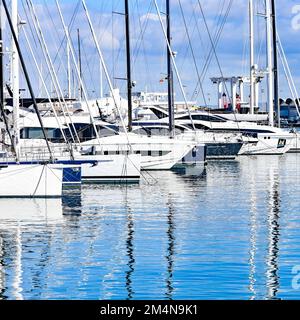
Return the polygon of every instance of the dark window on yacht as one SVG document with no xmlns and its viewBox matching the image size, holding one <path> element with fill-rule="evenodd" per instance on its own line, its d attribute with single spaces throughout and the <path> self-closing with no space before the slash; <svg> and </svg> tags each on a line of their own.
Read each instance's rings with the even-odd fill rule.
<svg viewBox="0 0 300 320">
<path fill-rule="evenodd" d="M 41 128 L 23 128 L 22 130 L 21 128 L 20 135 L 21 139 L 44 139 L 44 137 L 43 132 Z M 60 140 L 61 133 L 59 129 L 55 128 L 45 128 L 45 132 L 47 137 L 50 141 L 55 141 Z"/>
<path fill-rule="evenodd" d="M 133 132 L 140 135 L 151 136 L 151 131 L 147 128 L 143 128 L 145 127 L 141 128 L 140 128 L 133 130 Z"/>
<path fill-rule="evenodd" d="M 169 136 L 169 129 L 164 127 L 149 127 L 148 126 L 147 131 L 150 132 L 151 136 Z"/>
<path fill-rule="evenodd" d="M 161 135 L 162 130 L 160 129 L 162 128 L 153 127 L 151 128 L 147 128 L 151 133 L 151 135 L 157 136 Z"/>
<path fill-rule="evenodd" d="M 226 122 L 226 120 L 216 116 L 206 115 L 201 114 L 197 115 L 192 115 L 192 119 L 195 120 L 201 121 L 218 122 Z M 175 119 L 177 120 L 190 120 L 190 116 L 188 115 L 181 117 Z"/>
<path fill-rule="evenodd" d="M 118 134 L 118 128 L 114 126 L 113 127 L 101 126 L 97 126 L 97 130 L 100 137 L 105 137 L 114 136 Z"/>
<path fill-rule="evenodd" d="M 273 133 L 273 132 L 269 130 L 259 129 L 243 129 L 233 128 L 227 129 L 221 128 L 219 129 L 215 128 L 212 130 L 216 131 L 231 132 L 239 132 L 247 135 L 262 134 L 268 134 Z"/>
<path fill-rule="evenodd" d="M 168 136 L 170 135 L 169 128 L 167 127 L 154 127 L 148 126 L 150 127 L 144 127 L 133 130 L 134 133 L 142 135 L 153 136 Z M 184 133 L 184 128 L 179 127 L 175 127 L 175 134 L 181 134 L 183 131 Z"/>
<path fill-rule="evenodd" d="M 194 128 L 193 126 L 192 124 L 189 124 L 185 123 L 184 125 L 187 129 L 194 130 L 194 129 L 195 126 L 195 129 L 202 130 L 209 130 L 210 128 L 202 124 L 200 124 L 194 123 L 194 124 Z"/>
<path fill-rule="evenodd" d="M 184 126 L 188 129 L 194 130 L 193 129 L 193 128 L 192 124 L 186 124 L 185 122 Z"/>
<path fill-rule="evenodd" d="M 72 136 L 75 137 L 77 137 L 76 136 L 76 132 L 78 136 L 81 142 L 87 141 L 95 138 L 96 136 L 92 125 L 91 124 L 81 123 L 75 123 L 71 125 L 70 124 L 69 128 L 65 129 L 64 130 L 65 135 L 68 140 L 72 140 Z M 75 131 L 74 129 L 75 127 Z"/>
<path fill-rule="evenodd" d="M 209 128 L 201 124 L 194 124 L 195 128 L 199 130 L 208 130 Z"/>
</svg>

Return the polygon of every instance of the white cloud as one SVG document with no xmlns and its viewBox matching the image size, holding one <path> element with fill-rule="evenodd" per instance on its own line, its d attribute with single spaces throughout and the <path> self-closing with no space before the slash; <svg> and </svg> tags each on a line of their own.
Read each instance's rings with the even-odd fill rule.
<svg viewBox="0 0 300 320">
<path fill-rule="evenodd" d="M 155 21 L 159 22 L 159 16 L 157 14 L 153 13 L 148 13 L 150 14 L 146 14 L 142 15 L 140 19 L 142 23 L 143 23 L 148 20 L 151 21 Z"/>
</svg>

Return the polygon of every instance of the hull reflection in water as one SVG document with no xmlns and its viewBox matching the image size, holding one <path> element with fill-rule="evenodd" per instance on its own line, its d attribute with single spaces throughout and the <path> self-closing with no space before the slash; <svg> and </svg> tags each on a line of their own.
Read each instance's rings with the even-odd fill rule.
<svg viewBox="0 0 300 320">
<path fill-rule="evenodd" d="M 13 226 L 16 221 L 21 225 L 27 223 L 31 224 L 43 222 L 45 223 L 61 221 L 63 216 L 62 205 L 62 199 L 0 199 L 1 214 L 0 215 L 0 230 L 4 225 L 9 226 L 9 222 Z"/>
<path fill-rule="evenodd" d="M 28 240 L 23 243 L 23 233 L 32 232 L 32 237 L 36 237 L 40 231 L 54 226 L 63 222 L 62 207 L 61 199 L 0 199 L 1 214 L 0 215 L 0 298 L 11 298 L 17 300 L 23 300 L 23 271 L 23 245 L 26 245 Z"/>
<path fill-rule="evenodd" d="M 282 157 L 274 156 L 241 158 L 235 161 L 216 161 L 208 164 L 204 174 L 199 176 L 181 174 L 176 172 L 151 172 L 139 185 L 115 186 L 101 185 L 83 186 L 79 189 L 67 190 L 61 202 L 48 206 L 48 213 L 43 201 L 26 203 L 5 200 L 4 212 L 0 219 L 0 294 L 3 299 L 270 299 L 300 298 L 300 292 L 292 288 L 292 268 L 299 263 L 300 240 L 299 235 L 300 224 L 299 209 L 300 187 L 300 155 L 290 154 Z M 31 214 L 22 216 L 24 209 Z"/>
<path fill-rule="evenodd" d="M 196 164 L 177 164 L 170 170 L 180 175 L 185 176 L 190 176 L 190 177 L 194 176 L 195 178 L 198 177 L 202 176 L 205 172 L 206 165 L 203 163 L 200 163 Z"/>
</svg>

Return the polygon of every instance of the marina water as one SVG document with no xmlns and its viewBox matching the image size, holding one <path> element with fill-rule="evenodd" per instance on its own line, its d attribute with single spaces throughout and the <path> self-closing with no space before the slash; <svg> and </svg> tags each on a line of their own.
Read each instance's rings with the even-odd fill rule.
<svg viewBox="0 0 300 320">
<path fill-rule="evenodd" d="M 300 299 L 300 289 L 297 282 L 297 268 L 300 264 L 300 214 L 299 210 L 300 188 L 300 155 L 289 154 L 282 156 L 241 157 L 234 161 L 211 161 L 201 177 L 166 171 L 147 174 L 140 185 L 117 186 L 105 185 L 84 185 L 80 188 L 66 190 L 63 199 L 39 200 L 19 199 L 0 199 L 0 299 Z"/>
</svg>

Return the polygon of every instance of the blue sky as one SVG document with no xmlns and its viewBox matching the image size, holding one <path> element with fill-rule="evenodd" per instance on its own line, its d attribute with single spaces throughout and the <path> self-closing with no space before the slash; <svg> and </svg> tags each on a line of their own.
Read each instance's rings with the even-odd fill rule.
<svg viewBox="0 0 300 320">
<path fill-rule="evenodd" d="M 197 97 L 198 104 L 203 104 L 204 100 L 197 85 L 197 72 L 201 74 L 211 47 L 210 36 L 214 38 L 225 15 L 226 9 L 230 8 L 228 16 L 216 47 L 217 61 L 214 53 L 203 79 L 203 87 L 206 100 L 213 105 L 216 101 L 216 88 L 211 84 L 210 77 L 215 76 L 220 76 L 221 72 L 227 76 L 248 75 L 249 71 L 248 10 L 248 0 L 171 0 L 172 20 L 172 49 L 177 53 L 176 60 L 179 71 L 187 96 L 191 99 Z M 166 91 L 166 83 L 159 81 L 165 78 L 166 68 L 166 46 L 163 34 L 154 5 L 152 0 L 131 0 L 130 5 L 132 57 L 133 66 L 132 71 L 137 91 Z M 126 76 L 125 51 L 124 17 L 113 12 L 124 12 L 124 0 L 118 0 L 86 0 L 111 78 L 122 78 Z M 90 97 L 99 97 L 100 86 L 99 73 L 99 61 L 83 9 L 78 0 L 59 0 L 65 19 L 69 23 L 74 17 L 70 30 L 77 55 L 77 28 L 81 33 L 83 70 L 84 78 Z M 37 13 L 52 57 L 56 57 L 55 66 L 62 87 L 65 92 L 67 87 L 66 74 L 66 53 L 63 29 L 61 25 L 56 6 L 54 0 L 32 0 Z M 298 39 L 300 35 L 300 16 L 298 17 L 300 10 L 300 0 L 296 1 L 288 0 L 277 0 L 278 24 L 278 31 L 285 49 L 297 87 L 300 83 L 299 71 L 300 67 Z M 23 27 L 30 36 L 35 53 L 49 84 L 51 83 L 36 36 L 32 33 L 33 27 L 27 5 L 27 0 L 19 0 L 21 18 L 27 21 L 27 25 Z M 260 68 L 265 67 L 264 20 L 258 16 L 255 23 L 256 43 L 256 58 Z M 20 34 L 20 40 L 37 93 L 41 92 L 38 77 L 21 29 Z M 285 98 L 290 95 L 282 68 L 280 68 L 280 95 Z M 113 80 L 114 84 L 125 93 L 126 88 L 124 80 Z M 255 5 L 257 13 L 262 13 L 264 9 L 262 2 L 257 0 Z M 199 2 L 201 3 L 210 34 L 208 34 L 200 9 Z M 157 0 L 160 11 L 164 11 L 165 0 Z M 181 99 L 177 80 L 175 86 L 177 97 Z M 108 87 L 105 81 L 104 91 L 108 92 Z M 192 50 L 189 45 L 188 34 L 192 44 Z M 266 99 L 262 93 L 261 100 Z M 193 58 L 193 54 L 196 61 L 196 67 Z M 180 8 L 181 3 L 183 16 Z"/>
</svg>

